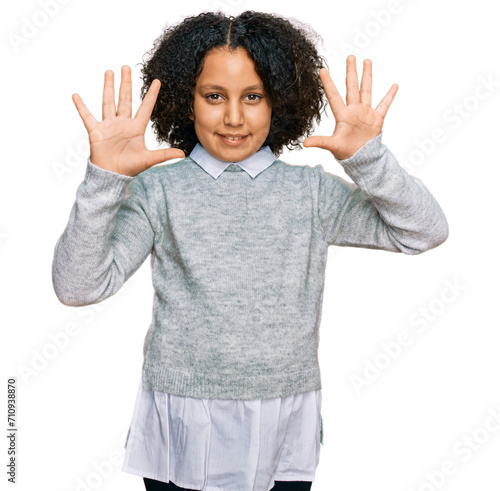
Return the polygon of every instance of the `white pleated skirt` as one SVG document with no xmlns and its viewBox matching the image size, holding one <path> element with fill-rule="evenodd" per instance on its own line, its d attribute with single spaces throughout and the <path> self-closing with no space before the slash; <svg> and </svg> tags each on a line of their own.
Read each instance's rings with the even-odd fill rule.
<svg viewBox="0 0 500 491">
<path fill-rule="evenodd" d="M 269 491 L 276 481 L 314 481 L 316 469 L 319 462 L 320 442 L 322 437 L 321 390 L 313 391 L 282 398 L 249 401 L 187 398 L 158 391 L 144 390 L 141 378 L 134 409 L 134 413 L 125 444 L 126 449 L 122 471 L 164 482 L 172 482 L 183 488 L 204 491 Z"/>
</svg>

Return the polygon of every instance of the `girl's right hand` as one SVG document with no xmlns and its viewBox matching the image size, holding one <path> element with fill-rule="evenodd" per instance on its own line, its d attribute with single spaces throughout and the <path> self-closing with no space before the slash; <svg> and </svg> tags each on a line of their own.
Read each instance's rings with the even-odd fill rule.
<svg viewBox="0 0 500 491">
<path fill-rule="evenodd" d="M 170 159 L 185 157 L 183 150 L 172 148 L 161 149 L 152 151 L 146 148 L 144 140 L 145 131 L 155 103 L 161 84 L 157 78 L 153 81 L 134 118 L 132 118 L 132 95 L 131 72 L 130 67 L 124 65 L 121 71 L 121 82 L 117 110 L 115 104 L 114 81 L 114 74 L 112 70 L 106 71 L 103 95 L 102 121 L 98 122 L 89 111 L 78 94 L 73 94 L 72 98 L 89 135 L 90 147 L 90 159 L 93 164 L 104 169 L 128 176 L 135 176 L 154 165 Z"/>
</svg>

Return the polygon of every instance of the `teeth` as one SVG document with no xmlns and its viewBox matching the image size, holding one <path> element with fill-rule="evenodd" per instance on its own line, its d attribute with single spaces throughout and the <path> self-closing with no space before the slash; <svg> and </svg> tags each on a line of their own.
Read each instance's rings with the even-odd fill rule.
<svg viewBox="0 0 500 491">
<path fill-rule="evenodd" d="M 234 141 L 242 139 L 244 137 L 234 137 L 226 136 L 226 138 L 232 141 Z"/>
</svg>

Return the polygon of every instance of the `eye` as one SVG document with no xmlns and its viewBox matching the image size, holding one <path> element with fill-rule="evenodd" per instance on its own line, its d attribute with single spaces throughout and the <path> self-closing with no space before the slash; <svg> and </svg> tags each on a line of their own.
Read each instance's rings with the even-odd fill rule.
<svg viewBox="0 0 500 491">
<path fill-rule="evenodd" d="M 211 93 L 213 94 L 209 94 L 205 97 L 208 101 L 213 103 L 222 100 L 222 99 L 221 95 L 216 93 Z"/>
<path fill-rule="evenodd" d="M 261 96 L 257 94 L 251 93 L 253 94 L 248 94 L 246 97 L 249 101 L 254 102 L 256 102 L 263 98 Z"/>
</svg>

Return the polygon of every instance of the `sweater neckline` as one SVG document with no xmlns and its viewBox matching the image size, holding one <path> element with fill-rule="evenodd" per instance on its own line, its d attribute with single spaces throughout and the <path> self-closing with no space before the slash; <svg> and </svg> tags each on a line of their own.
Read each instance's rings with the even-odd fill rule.
<svg viewBox="0 0 500 491">
<path fill-rule="evenodd" d="M 265 181 L 272 180 L 272 175 L 276 173 L 277 163 L 280 161 L 276 158 L 269 166 L 254 177 L 252 177 L 246 172 L 241 169 L 237 172 L 222 172 L 216 179 L 201 166 L 190 157 L 188 155 L 187 159 L 189 163 L 189 174 L 198 180 L 203 182 L 208 189 L 224 188 L 227 183 L 236 181 L 241 182 L 247 182 L 251 185 L 252 181 Z"/>
<path fill-rule="evenodd" d="M 278 181 L 281 167 L 277 159 L 262 172 L 253 178 L 245 171 L 237 172 L 223 172 L 216 180 L 193 160 L 189 157 L 187 158 L 189 175 L 198 192 L 204 195 L 207 203 L 212 203 L 221 199 L 231 202 L 236 202 L 243 195 L 249 200 L 259 199 L 259 195 L 272 193 Z"/>
</svg>

